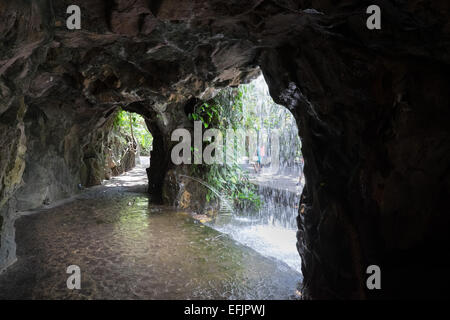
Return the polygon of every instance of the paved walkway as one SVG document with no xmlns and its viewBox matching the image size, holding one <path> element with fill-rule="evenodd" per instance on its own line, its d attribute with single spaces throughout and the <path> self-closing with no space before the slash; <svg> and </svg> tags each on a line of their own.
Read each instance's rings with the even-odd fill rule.
<svg viewBox="0 0 450 320">
<path fill-rule="evenodd" d="M 231 238 L 193 220 L 188 213 L 169 207 L 152 205 L 145 191 L 146 181 L 144 166 L 140 165 L 131 171 L 107 181 L 103 185 L 85 189 L 82 194 L 58 206 L 42 209 L 37 213 L 22 217 L 15 223 L 18 261 L 0 276 L 0 299 L 296 299 L 295 294 L 301 275 L 283 262 L 263 256 L 252 249 L 238 243 Z M 67 268 L 71 265 L 79 266 L 81 274 L 81 290 L 71 290 L 67 289 Z"/>
</svg>

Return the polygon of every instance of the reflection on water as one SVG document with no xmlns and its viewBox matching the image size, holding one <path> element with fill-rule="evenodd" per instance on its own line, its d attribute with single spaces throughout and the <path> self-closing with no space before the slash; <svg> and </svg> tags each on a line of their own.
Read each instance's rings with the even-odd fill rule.
<svg viewBox="0 0 450 320">
<path fill-rule="evenodd" d="M 231 223 L 220 226 L 214 226 L 219 231 L 228 234 L 234 239 L 243 244 L 252 248 L 263 255 L 268 257 L 272 257 L 280 260 L 284 262 L 299 273 L 301 272 L 301 260 L 295 246 L 297 240 L 296 237 L 296 229 L 287 229 L 281 226 L 276 226 L 269 224 L 262 224 L 258 223 L 248 224 L 242 224 L 242 220 L 237 219 Z"/>
<path fill-rule="evenodd" d="M 276 220 L 270 221 L 269 222 L 266 215 L 263 220 L 260 216 L 255 215 L 243 216 L 235 215 L 231 217 L 219 217 L 209 225 L 220 232 L 227 234 L 237 241 L 251 248 L 265 256 L 274 258 L 282 261 L 288 265 L 299 273 L 299 278 L 301 278 L 301 260 L 296 248 L 296 229 L 293 227 L 287 227 L 282 224 L 276 223 Z"/>
<path fill-rule="evenodd" d="M 265 257 L 225 235 L 195 221 L 185 213 L 164 207 L 150 205 L 146 195 L 120 191 L 113 188 L 105 188 L 64 205 L 19 219 L 16 223 L 19 261 L 5 273 L 0 276 L 0 298 L 51 299 L 264 299 L 292 299 L 300 277 L 299 273 L 280 261 Z M 80 266 L 82 290 L 67 290 L 66 285 L 66 267 L 73 264 Z M 276 230 L 256 229 L 252 231 L 262 238 L 276 236 Z M 278 250 L 283 250 L 281 243 Z"/>
</svg>

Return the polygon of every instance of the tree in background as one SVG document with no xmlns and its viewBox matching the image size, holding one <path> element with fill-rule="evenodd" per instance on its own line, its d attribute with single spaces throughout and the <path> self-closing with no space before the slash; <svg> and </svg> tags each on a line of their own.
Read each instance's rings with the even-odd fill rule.
<svg viewBox="0 0 450 320">
<path fill-rule="evenodd" d="M 143 117 L 137 114 L 128 112 L 120 109 L 117 115 L 114 123 L 114 127 L 116 130 L 124 132 L 130 135 L 135 142 L 139 145 L 141 155 L 146 156 L 150 156 L 150 152 L 152 147 L 153 138 L 151 134 L 148 130 L 145 121 Z"/>
</svg>

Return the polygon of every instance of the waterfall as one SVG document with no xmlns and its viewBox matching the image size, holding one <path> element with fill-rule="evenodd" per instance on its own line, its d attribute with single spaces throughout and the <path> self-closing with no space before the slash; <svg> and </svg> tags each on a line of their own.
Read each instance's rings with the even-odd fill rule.
<svg viewBox="0 0 450 320">
<path fill-rule="evenodd" d="M 210 224 L 215 229 L 228 234 L 236 240 L 248 246 L 265 255 L 282 261 L 301 274 L 301 261 L 296 248 L 296 238 L 298 207 L 300 196 L 304 183 L 303 179 L 298 178 L 302 176 L 303 160 L 301 153 L 301 144 L 295 119 L 288 109 L 273 102 L 263 76 L 261 76 L 249 84 L 244 86 L 243 109 L 244 118 L 242 123 L 252 123 L 257 130 L 257 144 L 258 155 L 249 155 L 247 161 L 243 161 L 243 168 L 248 171 L 250 181 L 257 186 L 258 191 L 261 201 L 261 207 L 256 210 L 234 210 L 231 219 L 217 221 Z M 261 166 L 260 172 L 255 172 L 254 165 L 259 155 Z M 276 132 L 278 136 L 278 154 L 273 150 L 277 141 L 273 138 Z"/>
</svg>

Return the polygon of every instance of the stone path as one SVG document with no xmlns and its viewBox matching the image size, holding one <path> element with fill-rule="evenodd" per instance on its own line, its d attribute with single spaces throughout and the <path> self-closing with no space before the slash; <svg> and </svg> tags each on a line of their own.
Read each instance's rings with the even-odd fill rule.
<svg viewBox="0 0 450 320">
<path fill-rule="evenodd" d="M 83 194 L 59 206 L 41 210 L 37 213 L 22 217 L 16 221 L 16 235 L 18 262 L 0 276 L 0 299 L 244 299 L 293 299 L 301 275 L 280 261 L 264 257 L 255 251 L 238 243 L 227 236 L 197 222 L 186 213 L 168 207 L 151 205 L 145 191 L 147 182 L 143 165 L 123 175 L 114 178 L 100 186 L 85 190 Z M 66 283 L 68 276 L 66 270 L 69 265 L 78 265 L 81 270 L 81 290 L 69 290 Z"/>
</svg>

